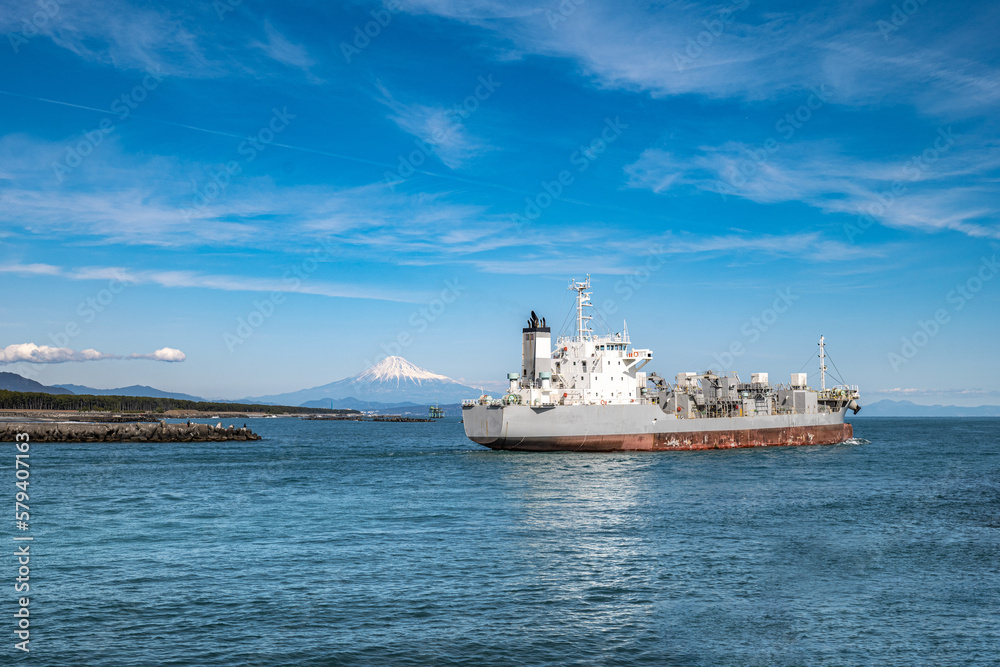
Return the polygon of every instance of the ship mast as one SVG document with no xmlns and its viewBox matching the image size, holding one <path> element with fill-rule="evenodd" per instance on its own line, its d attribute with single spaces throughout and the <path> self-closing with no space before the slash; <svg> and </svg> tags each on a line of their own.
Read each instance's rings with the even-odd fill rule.
<svg viewBox="0 0 1000 667">
<path fill-rule="evenodd" d="M 821 391 L 825 391 L 825 375 L 827 368 L 825 364 L 825 339 L 823 335 L 821 335 L 819 343 L 819 356 L 820 360 L 821 382 Z"/>
<path fill-rule="evenodd" d="M 578 340 L 582 342 L 590 339 L 590 329 L 586 328 L 584 323 L 592 319 L 592 316 L 583 314 L 584 307 L 592 307 L 590 301 L 591 293 L 587 291 L 591 288 L 590 279 L 590 274 L 587 274 L 585 281 L 572 281 L 570 285 L 569 289 L 577 291 L 577 330 Z"/>
</svg>

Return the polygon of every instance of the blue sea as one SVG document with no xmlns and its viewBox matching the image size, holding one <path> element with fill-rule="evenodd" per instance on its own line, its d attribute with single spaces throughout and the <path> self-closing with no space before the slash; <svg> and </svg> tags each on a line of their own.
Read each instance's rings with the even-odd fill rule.
<svg viewBox="0 0 1000 667">
<path fill-rule="evenodd" d="M 1000 419 L 855 419 L 856 443 L 832 446 L 668 453 L 599 454 L 494 452 L 468 442 L 457 419 L 428 423 L 319 422 L 290 419 L 248 420 L 263 441 L 207 444 L 34 444 L 31 449 L 31 653 L 14 650 L 16 558 L 0 560 L 4 637 L 0 662 L 46 665 L 831 665 L 998 664 L 1000 652 Z M 2 444 L 2 485 L 14 505 L 14 444 Z M 13 519 L 4 552 L 12 553 Z"/>
</svg>

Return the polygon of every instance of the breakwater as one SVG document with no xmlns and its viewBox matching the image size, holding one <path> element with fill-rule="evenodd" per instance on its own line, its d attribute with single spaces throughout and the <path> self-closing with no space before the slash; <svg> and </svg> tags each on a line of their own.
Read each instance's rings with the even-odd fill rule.
<svg viewBox="0 0 1000 667">
<path fill-rule="evenodd" d="M 167 423 L 162 421 L 157 423 L 72 423 L 40 422 L 26 423 L 8 422 L 0 423 L 0 442 L 14 442 L 17 434 L 27 433 L 31 442 L 192 442 L 261 440 L 260 436 L 245 427 L 237 428 L 231 425 L 225 428 L 219 423 L 215 425 L 188 423 Z"/>
</svg>

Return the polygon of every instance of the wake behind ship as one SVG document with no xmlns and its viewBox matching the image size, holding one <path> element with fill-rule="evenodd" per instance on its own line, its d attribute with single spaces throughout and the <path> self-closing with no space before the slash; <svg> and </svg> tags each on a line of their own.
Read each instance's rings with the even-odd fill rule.
<svg viewBox="0 0 1000 667">
<path fill-rule="evenodd" d="M 591 298 L 589 275 L 585 281 L 573 281 L 569 288 L 576 291 L 576 336 L 560 336 L 553 351 L 549 326 L 533 312 L 522 332 L 522 372 L 508 374 L 509 388 L 502 398 L 482 397 L 462 403 L 465 434 L 475 442 L 494 449 L 544 451 L 688 450 L 770 446 L 836 444 L 853 437 L 852 425 L 843 422 L 847 410 L 860 411 L 858 386 L 826 387 L 825 342 L 821 336 L 819 346 L 821 390 L 808 388 L 806 373 L 792 373 L 789 384 L 770 385 L 767 373 L 754 373 L 746 383 L 735 374 L 679 372 L 673 385 L 655 373 L 647 374 L 641 370 L 653 359 L 652 350 L 633 347 L 627 331 L 597 336 L 589 329 Z"/>
</svg>

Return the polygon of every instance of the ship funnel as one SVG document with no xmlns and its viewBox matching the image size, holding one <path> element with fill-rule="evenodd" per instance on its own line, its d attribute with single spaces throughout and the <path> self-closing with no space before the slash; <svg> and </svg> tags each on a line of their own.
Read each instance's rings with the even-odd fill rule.
<svg viewBox="0 0 1000 667">
<path fill-rule="evenodd" d="M 857 402 L 856 400 L 852 399 L 847 405 L 846 407 L 852 410 L 855 415 L 861 410 L 861 406 Z"/>
<path fill-rule="evenodd" d="M 522 329 L 522 371 L 521 376 L 531 386 L 535 386 L 535 382 L 541 380 L 540 373 L 551 373 L 552 369 L 551 350 L 551 334 L 549 329 L 533 310 L 528 321 L 528 327 Z"/>
</svg>

